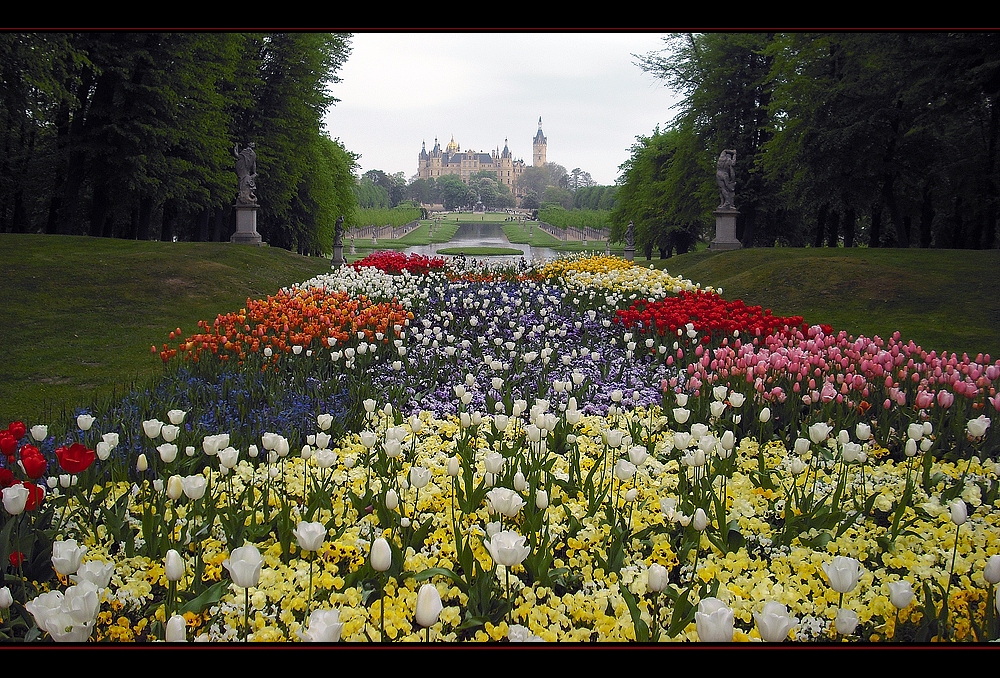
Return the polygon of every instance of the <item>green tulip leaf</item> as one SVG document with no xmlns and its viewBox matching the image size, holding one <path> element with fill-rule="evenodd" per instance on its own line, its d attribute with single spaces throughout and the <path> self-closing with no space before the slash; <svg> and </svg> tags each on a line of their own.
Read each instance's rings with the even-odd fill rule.
<svg viewBox="0 0 1000 678">
<path fill-rule="evenodd" d="M 229 581 L 223 580 L 211 586 L 195 598 L 189 601 L 180 608 L 180 614 L 190 613 L 199 614 L 212 605 L 220 601 L 228 587 Z"/>
<path fill-rule="evenodd" d="M 641 617 L 641 613 L 638 607 L 635 595 L 626 587 L 622 586 L 619 590 L 629 609 L 636 637 L 636 641 L 642 643 L 648 643 L 650 636 L 650 632 L 649 627 Z"/>
</svg>

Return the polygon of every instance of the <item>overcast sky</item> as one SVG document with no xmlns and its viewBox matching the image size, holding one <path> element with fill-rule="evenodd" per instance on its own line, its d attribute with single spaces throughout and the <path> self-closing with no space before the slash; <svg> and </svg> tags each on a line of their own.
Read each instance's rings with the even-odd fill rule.
<svg viewBox="0 0 1000 678">
<path fill-rule="evenodd" d="M 417 172 L 417 158 L 423 142 L 430 151 L 436 138 L 444 147 L 453 136 L 461 149 L 488 152 L 507 145 L 515 158 L 532 164 L 532 143 L 541 116 L 543 134 L 548 138 L 547 159 L 571 171 L 576 167 L 588 172 L 599 185 L 613 185 L 636 137 L 648 135 L 671 119 L 676 96 L 660 81 L 638 68 L 635 57 L 664 49 L 661 32 L 444 32 L 360 32 L 353 34 L 351 54 L 332 92 L 340 100 L 326 116 L 327 131 L 353 153 L 360 154 L 361 173 L 375 168 L 391 174 L 402 171 L 408 181 Z"/>
</svg>

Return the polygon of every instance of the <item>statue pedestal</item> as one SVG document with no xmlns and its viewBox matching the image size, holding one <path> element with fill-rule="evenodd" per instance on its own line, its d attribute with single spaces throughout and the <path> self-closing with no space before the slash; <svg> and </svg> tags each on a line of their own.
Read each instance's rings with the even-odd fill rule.
<svg viewBox="0 0 1000 678">
<path fill-rule="evenodd" d="M 338 267 L 344 265 L 346 262 L 343 255 L 343 244 L 338 244 L 334 245 L 332 261 L 331 260 L 332 267 Z"/>
<path fill-rule="evenodd" d="M 235 205 L 237 231 L 231 238 L 231 243 L 241 244 L 258 245 L 262 245 L 262 238 L 256 230 L 256 214 L 259 207 L 255 206 Z"/>
<path fill-rule="evenodd" d="M 634 256 L 635 250 L 634 246 L 629 246 L 627 245 L 624 249 L 624 256 L 625 260 L 630 261 L 634 261 Z"/>
<path fill-rule="evenodd" d="M 741 242 L 736 238 L 736 219 L 739 213 L 734 209 L 719 209 L 712 213 L 716 216 L 716 238 L 711 242 L 709 250 L 725 250 L 740 249 L 742 246 Z"/>
</svg>

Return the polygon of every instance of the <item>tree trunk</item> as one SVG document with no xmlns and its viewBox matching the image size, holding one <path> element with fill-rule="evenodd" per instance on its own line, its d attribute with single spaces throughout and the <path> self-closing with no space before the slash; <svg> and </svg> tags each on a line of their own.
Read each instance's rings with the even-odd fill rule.
<svg viewBox="0 0 1000 678">
<path fill-rule="evenodd" d="M 754 238 L 756 215 L 756 207 L 752 205 L 745 208 L 745 211 L 740 214 L 738 220 L 742 219 L 742 232 L 738 238 L 743 248 L 751 248 L 754 244 Z"/>
<path fill-rule="evenodd" d="M 153 207 L 153 201 L 151 197 L 143 196 L 139 202 L 139 208 L 137 216 L 136 233 L 136 240 L 145 241 L 149 240 L 151 231 L 151 223 Z"/>
<path fill-rule="evenodd" d="M 979 249 L 982 247 L 982 243 L 984 228 L 984 222 L 985 216 L 981 211 L 974 220 L 974 224 L 967 245 L 969 249 Z"/>
<path fill-rule="evenodd" d="M 109 200 L 107 187 L 102 184 L 94 187 L 92 200 L 89 231 L 89 235 L 93 237 L 100 237 L 102 234 L 109 206 Z"/>
<path fill-rule="evenodd" d="M 881 205 L 877 203 L 872 206 L 871 213 L 871 225 L 870 229 L 868 247 L 873 248 L 877 248 L 881 246 L 881 218 L 882 214 Z"/>
<path fill-rule="evenodd" d="M 203 242 L 208 238 L 209 222 L 211 215 L 211 210 L 208 208 L 203 208 L 196 218 L 195 222 L 195 226 L 192 239 L 196 242 Z"/>
<path fill-rule="evenodd" d="M 923 248 L 930 248 L 932 240 L 932 224 L 935 215 L 932 204 L 931 188 L 929 182 L 924 185 L 923 190 L 920 218 L 920 246 Z"/>
<path fill-rule="evenodd" d="M 26 233 L 28 218 L 24 202 L 25 182 L 28 172 L 29 159 L 33 156 L 37 126 L 31 125 L 30 130 L 25 130 L 26 121 L 22 119 L 22 130 L 20 136 L 23 140 L 27 135 L 27 140 L 22 144 L 21 153 L 21 158 L 14 171 L 17 177 L 15 190 L 12 201 L 12 208 L 10 232 L 15 233 Z"/>
<path fill-rule="evenodd" d="M 74 228 L 79 191 L 83 179 L 85 152 L 79 149 L 79 144 L 85 129 L 85 113 L 91 86 L 95 75 L 91 68 L 85 66 L 82 70 L 77 91 L 78 108 L 75 114 L 71 113 L 68 101 L 62 103 L 56 117 L 56 153 L 60 158 L 57 164 L 46 230 L 47 234 L 72 233 Z"/>
<path fill-rule="evenodd" d="M 160 242 L 172 242 L 176 224 L 179 214 L 174 200 L 169 200 L 164 206 L 163 210 L 161 230 L 159 238 Z"/>
<path fill-rule="evenodd" d="M 228 213 L 229 212 L 228 208 L 216 209 L 214 214 L 213 227 L 211 238 L 211 242 L 222 242 L 222 235 L 224 231 Z"/>
<path fill-rule="evenodd" d="M 23 189 L 19 188 L 15 194 L 14 199 L 11 228 L 9 232 L 16 233 L 27 233 L 27 216 L 24 208 L 23 193 Z"/>
<path fill-rule="evenodd" d="M 996 247 L 996 216 L 994 210 L 987 210 L 984 236 L 983 247 L 989 249 Z"/>
<path fill-rule="evenodd" d="M 163 221 L 159 240 L 163 242 L 173 242 L 174 226 L 175 221 L 173 217 L 169 218 L 169 219 L 165 217 Z"/>
<path fill-rule="evenodd" d="M 843 230 L 844 232 L 844 247 L 855 247 L 856 225 L 857 219 L 855 211 L 853 207 L 849 207 L 845 213 Z"/>
<path fill-rule="evenodd" d="M 87 132 L 89 127 L 89 108 L 86 115 L 81 107 L 72 118 L 69 130 L 69 161 L 65 169 L 66 175 L 56 231 L 60 234 L 71 234 L 75 232 L 77 214 L 84 177 L 87 172 L 87 152 L 80 148 L 85 145 Z M 112 93 L 105 77 L 97 78 L 93 98 L 93 106 L 109 107 Z M 79 101 L 84 101 L 94 75 L 91 69 L 86 68 L 79 90 Z"/>
<path fill-rule="evenodd" d="M 818 248 L 823 246 L 826 220 L 827 220 L 828 206 L 825 204 L 821 206 L 817 216 L 817 225 L 813 245 Z"/>
<path fill-rule="evenodd" d="M 827 230 L 826 240 L 828 247 L 837 247 L 839 243 L 839 220 L 840 216 L 838 211 L 831 211 L 829 218 L 829 226 Z"/>
<path fill-rule="evenodd" d="M 890 176 L 884 176 L 882 195 L 884 204 L 889 213 L 890 220 L 895 228 L 896 238 L 896 246 L 900 248 L 909 248 L 909 243 L 908 230 L 901 213 L 898 208 L 893 188 L 893 178 Z"/>
<path fill-rule="evenodd" d="M 45 233 L 49 235 L 58 233 L 58 225 L 59 215 L 61 211 L 61 198 L 62 188 L 64 181 L 57 178 L 55 187 L 49 203 L 49 207 L 48 218 L 46 224 Z"/>
<path fill-rule="evenodd" d="M 115 237 L 115 221 L 110 215 L 104 219 L 103 228 L 101 235 L 105 238 L 111 238 Z"/>
<path fill-rule="evenodd" d="M 125 239 L 136 240 L 138 232 L 139 212 L 138 206 L 135 206 L 130 212 L 129 224 L 127 233 L 124 235 Z"/>
</svg>

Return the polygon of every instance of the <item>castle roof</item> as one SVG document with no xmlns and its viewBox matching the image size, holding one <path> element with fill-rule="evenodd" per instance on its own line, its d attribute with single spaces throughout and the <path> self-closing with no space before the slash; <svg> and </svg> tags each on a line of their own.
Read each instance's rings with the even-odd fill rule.
<svg viewBox="0 0 1000 678">
<path fill-rule="evenodd" d="M 542 131 L 542 120 L 539 116 L 538 130 L 534 138 L 534 143 L 546 143 L 546 139 Z"/>
</svg>

